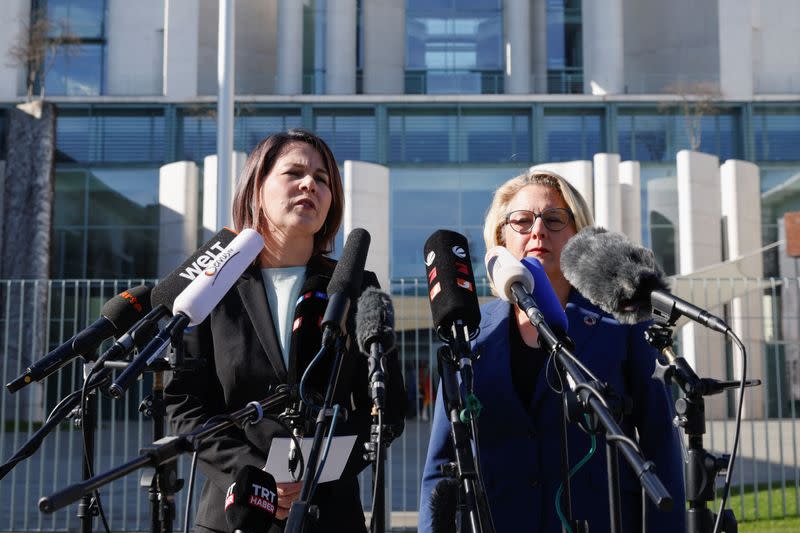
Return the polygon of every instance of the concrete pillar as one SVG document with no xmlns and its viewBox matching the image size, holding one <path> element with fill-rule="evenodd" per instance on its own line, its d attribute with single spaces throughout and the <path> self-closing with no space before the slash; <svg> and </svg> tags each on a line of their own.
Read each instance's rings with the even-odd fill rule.
<svg viewBox="0 0 800 533">
<path fill-rule="evenodd" d="M 584 81 L 584 92 L 588 94 L 602 95 L 607 94 L 619 94 L 624 92 L 624 81 L 623 0 L 608 0 L 604 2 L 582 2 Z"/>
<path fill-rule="evenodd" d="M 546 0 L 530 0 L 530 20 L 529 25 L 530 29 L 531 48 L 530 53 L 532 78 L 530 88 L 532 93 L 543 94 L 548 93 L 547 73 L 548 69 L 547 60 L 547 21 Z"/>
<path fill-rule="evenodd" d="M 530 0 L 504 0 L 503 7 L 505 33 L 504 38 L 505 70 L 505 94 L 526 94 L 530 92 L 531 59 L 531 33 L 529 24 L 530 20 Z"/>
<path fill-rule="evenodd" d="M 362 3 L 364 25 L 362 29 L 364 34 L 363 47 L 363 93 L 368 94 L 404 94 L 405 56 L 405 3 L 394 0 L 372 0 Z"/>
<path fill-rule="evenodd" d="M 618 172 L 619 172 L 620 158 L 619 154 L 597 153 L 593 157 L 594 177 L 594 202 L 595 224 L 611 231 L 622 232 L 621 195 Z"/>
<path fill-rule="evenodd" d="M 782 338 L 777 340 L 784 341 L 784 349 L 791 399 L 795 401 L 800 400 L 800 322 L 797 318 L 800 314 L 800 257 L 790 257 L 787 253 L 785 242 L 779 247 L 779 270 L 783 285 L 781 291 L 781 326 Z M 779 232 L 778 241 L 785 241 L 786 234 L 783 218 L 776 220 Z"/>
<path fill-rule="evenodd" d="M 302 93 L 303 60 L 303 2 L 295 0 L 279 0 L 277 12 L 277 49 L 278 53 L 275 85 L 277 94 L 291 95 Z"/>
<path fill-rule="evenodd" d="M 227 217 L 223 220 L 218 220 L 217 209 L 218 185 L 218 156 L 215 154 L 204 157 L 203 164 L 203 215 L 202 219 L 203 239 L 207 240 L 224 226 L 233 228 L 232 215 L 232 202 L 236 185 L 247 158 L 247 153 L 233 151 L 231 155 L 231 170 L 230 174 L 232 178 L 229 185 L 231 205 L 226 209 Z"/>
<path fill-rule="evenodd" d="M 722 217 L 719 163 L 717 156 L 682 149 L 677 155 L 679 231 L 679 274 L 688 275 L 702 268 L 718 263 L 722 260 L 722 247 L 720 226 Z M 682 354 L 701 377 L 725 378 L 726 370 L 725 339 L 718 333 L 692 322 L 680 328 Z M 708 419 L 720 419 L 727 416 L 726 399 L 724 395 L 706 398 L 706 414 Z M 720 306 L 708 308 L 707 301 L 692 301 L 719 317 L 723 313 Z M 716 291 L 716 285 L 709 287 L 709 291 Z"/>
<path fill-rule="evenodd" d="M 643 230 L 641 214 L 641 193 L 640 176 L 641 170 L 639 161 L 626 161 L 619 164 L 619 181 L 620 187 L 622 232 L 634 243 L 638 245 L 642 245 L 642 236 Z"/>
<path fill-rule="evenodd" d="M 159 226 L 158 271 L 159 278 L 166 276 L 186 259 L 194 253 L 198 246 L 198 192 L 199 172 L 196 163 L 188 161 L 178 161 L 161 167 L 159 173 Z"/>
<path fill-rule="evenodd" d="M 382 288 L 388 293 L 391 287 L 389 275 L 390 239 L 389 227 L 390 197 L 389 168 L 378 164 L 346 160 L 344 164 L 344 175 L 343 180 L 345 209 L 343 220 L 343 227 L 345 238 L 352 229 L 360 227 L 366 229 L 371 235 L 370 249 L 367 258 L 366 268 L 375 272 Z"/>
<path fill-rule="evenodd" d="M 752 99 L 754 91 L 753 23 L 752 14 L 753 6 L 751 2 L 743 2 L 739 0 L 718 0 L 719 63 L 720 67 L 720 81 L 719 86 L 724 98 L 748 100 Z"/>
<path fill-rule="evenodd" d="M 722 215 L 726 218 L 727 228 L 727 247 L 730 260 L 762 248 L 761 221 L 761 203 L 753 200 L 760 198 L 760 178 L 758 165 L 744 161 L 728 160 L 721 167 Z M 760 378 L 766 376 L 764 361 L 763 311 L 761 294 L 758 290 L 753 290 L 740 297 L 734 298 L 731 302 L 731 315 L 729 324 L 746 346 L 748 357 L 748 376 Z M 739 271 L 748 278 L 755 278 L 747 286 L 757 289 L 763 274 L 762 254 L 757 254 L 743 259 L 739 263 Z M 744 406 L 744 416 L 751 418 L 760 418 L 764 416 L 764 396 L 754 391 Z M 740 358 L 733 357 L 735 375 L 732 379 L 739 379 L 741 375 Z"/>
<path fill-rule="evenodd" d="M 178 99 L 194 97 L 198 95 L 199 42 L 198 38 L 200 9 L 197 0 L 164 0 L 164 48 L 163 71 L 163 94 L 168 97 Z"/>
<path fill-rule="evenodd" d="M 5 168 L 6 164 L 4 160 L 0 160 L 0 235 L 3 235 L 4 223 L 3 225 L 4 215 L 4 205 L 5 183 Z M 4 241 L 0 240 L 0 258 L 4 257 L 3 256 L 3 242 Z"/>
<path fill-rule="evenodd" d="M 546 170 L 551 171 L 565 178 L 581 194 L 594 215 L 594 191 L 592 169 L 592 162 L 588 161 L 569 161 L 571 162 L 551 163 L 544 163 L 530 167 L 530 170 Z"/>
<path fill-rule="evenodd" d="M 356 0 L 327 0 L 326 21 L 326 72 L 325 76 L 326 84 L 326 94 L 355 94 L 356 67 L 357 23 Z"/>
<path fill-rule="evenodd" d="M 5 0 L 3 4 L 3 16 L 0 16 L 0 54 L 2 58 L 0 62 L 0 100 L 15 100 L 18 96 L 26 94 L 26 78 L 27 66 L 13 65 L 11 60 L 8 56 L 8 52 L 17 42 L 22 26 L 30 21 L 30 0 Z"/>
</svg>

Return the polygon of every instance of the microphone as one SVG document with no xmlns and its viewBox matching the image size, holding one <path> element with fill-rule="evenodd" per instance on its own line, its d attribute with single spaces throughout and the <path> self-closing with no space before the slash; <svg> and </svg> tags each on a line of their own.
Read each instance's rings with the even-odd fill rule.
<svg viewBox="0 0 800 533">
<path fill-rule="evenodd" d="M 276 482 L 272 475 L 253 466 L 249 465 L 241 469 L 227 491 L 225 502 L 225 516 L 229 527 L 233 532 L 254 533 L 266 532 L 270 527 L 276 515 L 278 499 Z"/>
<path fill-rule="evenodd" d="M 568 331 L 568 320 L 565 309 L 562 306 L 543 267 L 538 259 L 530 257 L 524 257 L 521 262 L 528 270 L 532 274 L 533 280 L 533 287 L 532 296 L 538 305 L 544 316 L 546 322 L 554 331 L 566 334 Z"/>
<path fill-rule="evenodd" d="M 668 285 L 661 268 L 656 262 L 652 251 L 632 244 L 624 235 L 599 228 L 590 227 L 582 230 L 568 241 L 561 253 L 561 268 L 567 281 L 589 300 L 603 310 L 611 314 L 621 323 L 632 324 L 648 320 L 654 317 L 662 319 L 672 325 L 681 315 L 721 333 L 726 334 L 731 329 L 724 321 L 705 310 L 673 295 L 668 290 Z"/>
<path fill-rule="evenodd" d="M 391 299 L 387 294 L 373 287 L 369 287 L 362 294 L 358 301 L 356 317 L 356 336 L 359 349 L 362 353 L 367 355 L 369 360 L 370 394 L 374 407 L 381 410 L 384 406 L 385 392 L 385 379 L 382 361 L 384 354 L 393 348 L 395 340 L 394 331 L 394 311 Z"/>
<path fill-rule="evenodd" d="M 458 498 L 459 484 L 457 480 L 452 478 L 444 478 L 439 481 L 431 492 L 429 506 L 431 517 L 431 529 L 432 533 L 457 533 L 456 515 L 458 508 Z"/>
<path fill-rule="evenodd" d="M 322 340 L 322 345 L 329 348 L 334 341 L 346 333 L 346 322 L 350 305 L 352 301 L 356 300 L 361 289 L 364 268 L 371 238 L 368 232 L 361 228 L 355 228 L 349 234 L 340 259 L 335 268 L 327 289 L 329 297 L 327 306 L 321 324 L 323 329 Z"/>
<path fill-rule="evenodd" d="M 109 388 L 109 394 L 115 398 L 120 398 L 131 384 L 146 368 L 159 358 L 169 346 L 173 338 L 186 327 L 197 325 L 205 319 L 261 251 L 264 245 L 263 239 L 259 233 L 252 229 L 244 229 L 217 256 L 174 300 L 172 311 L 173 317 L 159 333 L 138 355 L 125 369 Z"/>
<path fill-rule="evenodd" d="M 113 335 L 119 335 L 128 329 L 143 315 L 150 311 L 150 294 L 153 287 L 146 285 L 141 285 L 122 292 L 109 300 L 103 305 L 100 318 L 83 330 L 27 368 L 23 374 L 6 385 L 9 392 L 14 393 L 35 381 L 39 382 L 58 370 L 75 358 L 88 356 L 95 351 L 104 340 Z"/>
<path fill-rule="evenodd" d="M 125 357 L 135 347 L 141 347 L 143 340 L 150 341 L 158 331 L 154 326 L 160 319 L 170 314 L 176 297 L 193 281 L 202 270 L 209 266 L 238 234 L 228 228 L 223 228 L 203 245 L 191 256 L 172 272 L 161 280 L 152 290 L 150 295 L 151 311 L 128 331 L 120 337 L 100 357 L 98 365 L 110 360 L 119 360 Z"/>
<path fill-rule="evenodd" d="M 467 239 L 459 233 L 447 230 L 437 230 L 426 240 L 424 247 L 424 259 L 429 291 L 429 298 L 434 327 L 441 337 L 448 332 L 455 333 L 454 327 L 464 327 L 468 338 L 473 337 L 477 332 L 480 322 L 480 312 Z"/>
</svg>

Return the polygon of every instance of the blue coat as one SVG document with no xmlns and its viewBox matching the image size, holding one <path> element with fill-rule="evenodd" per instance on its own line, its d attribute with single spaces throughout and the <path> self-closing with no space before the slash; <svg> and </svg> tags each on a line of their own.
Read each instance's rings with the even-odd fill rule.
<svg viewBox="0 0 800 533">
<path fill-rule="evenodd" d="M 561 532 L 561 526 L 555 508 L 555 496 L 561 481 L 560 396 L 549 388 L 544 367 L 539 374 L 528 415 L 514 388 L 510 372 L 509 329 L 510 304 L 496 299 L 482 307 L 481 331 L 475 342 L 482 356 L 475 363 L 475 393 L 484 407 L 479 419 L 480 464 L 497 533 L 542 532 Z M 678 432 L 672 425 L 673 403 L 668 389 L 652 377 L 657 352 L 646 343 L 643 334 L 647 324 L 625 326 L 600 310 L 573 289 L 568 302 L 569 335 L 576 343 L 576 356 L 618 394 L 625 394 L 633 401 L 633 412 L 622 421 L 622 429 L 631 437 L 638 430 L 640 447 L 645 458 L 656 463 L 656 472 L 676 503 L 671 513 L 661 513 L 648 501 L 648 533 L 685 531 L 683 473 L 683 464 Z M 588 520 L 591 533 L 610 530 L 605 443 L 603 435 L 597 437 L 597 448 L 591 459 L 571 479 L 573 518 Z M 419 533 L 431 533 L 430 493 L 441 477 L 439 465 L 453 460 L 450 428 L 441 396 L 437 393 L 432 429 L 421 489 Z M 641 531 L 641 490 L 637 479 L 620 454 L 620 485 L 623 532 Z M 568 433 L 570 465 L 574 466 L 591 448 L 591 437 L 570 423 Z"/>
</svg>

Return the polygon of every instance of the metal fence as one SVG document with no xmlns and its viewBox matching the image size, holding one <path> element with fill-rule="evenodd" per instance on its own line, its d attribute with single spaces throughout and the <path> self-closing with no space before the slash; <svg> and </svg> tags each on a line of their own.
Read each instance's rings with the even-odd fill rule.
<svg viewBox="0 0 800 533">
<path fill-rule="evenodd" d="M 731 501 L 738 520 L 800 515 L 800 479 L 797 456 L 799 383 L 798 378 L 798 312 L 800 285 L 797 279 L 736 280 L 695 280 L 690 287 L 674 287 L 691 294 L 695 304 L 717 309 L 738 329 L 750 353 L 748 377 L 763 379 L 764 386 L 748 390 L 740 451 L 734 475 L 734 496 L 757 484 L 774 489 L 765 505 L 757 501 L 754 516 L 746 515 L 742 498 Z M 408 390 L 408 420 L 404 434 L 392 444 L 387 463 L 387 508 L 392 511 L 389 524 L 395 529 L 415 525 L 419 499 L 420 477 L 425 459 L 436 384 L 435 355 L 439 343 L 432 332 L 425 280 L 394 280 L 391 286 L 396 314 L 397 343 Z M 23 281 L 0 281 L 0 356 L 3 385 L 21 374 L 29 364 L 97 319 L 103 303 L 126 288 L 140 284 L 144 280 L 65 280 Z M 38 512 L 37 500 L 80 480 L 83 448 L 80 431 L 67 420 L 47 437 L 36 454 L 19 464 L 0 481 L 0 500 L 9 503 L 0 510 L 0 531 L 63 531 L 79 529 L 75 505 L 49 515 Z M 66 366 L 40 384 L 32 384 L 14 394 L 0 392 L 0 461 L 5 461 L 33 435 L 56 403 L 83 382 L 83 365 L 79 361 Z M 105 472 L 139 455 L 139 447 L 152 442 L 153 424 L 139 412 L 139 403 L 150 391 L 152 377 L 148 375 L 121 401 L 100 397 L 99 405 L 95 472 Z M 140 487 L 139 472 L 113 482 L 100 491 L 112 531 L 146 531 L 150 529 L 150 509 L 146 488 Z M 733 437 L 733 395 L 722 395 L 709 412 L 723 413 L 709 422 L 706 447 L 716 452 L 730 451 Z M 730 378 L 738 372 L 735 353 L 709 335 L 695 349 L 712 363 L 713 377 Z M 186 488 L 176 495 L 177 514 L 174 529 L 182 528 Z M 369 471 L 362 474 L 362 499 L 367 510 L 371 504 Z M 181 457 L 177 465 L 180 478 L 188 479 L 189 458 Z M 489 297 L 485 281 L 478 283 L 479 295 Z M 681 336 L 679 350 L 689 346 Z M 200 475 L 195 495 L 203 481 Z"/>
</svg>

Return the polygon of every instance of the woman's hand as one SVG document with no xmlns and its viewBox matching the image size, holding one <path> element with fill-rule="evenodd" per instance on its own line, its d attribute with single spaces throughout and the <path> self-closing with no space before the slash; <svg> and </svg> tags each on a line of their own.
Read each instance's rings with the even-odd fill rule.
<svg viewBox="0 0 800 533">
<path fill-rule="evenodd" d="M 285 520 L 288 516 L 289 511 L 292 503 L 300 497 L 302 486 L 302 482 L 296 482 L 292 483 L 277 483 L 278 506 L 276 514 L 276 518 L 279 520 Z"/>
</svg>

